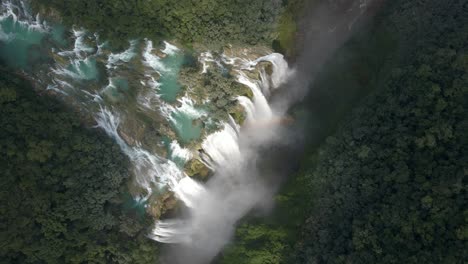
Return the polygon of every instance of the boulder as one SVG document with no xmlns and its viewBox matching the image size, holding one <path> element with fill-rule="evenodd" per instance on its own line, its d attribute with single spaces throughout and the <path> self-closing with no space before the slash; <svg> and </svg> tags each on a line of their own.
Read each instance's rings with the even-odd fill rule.
<svg viewBox="0 0 468 264">
<path fill-rule="evenodd" d="M 211 173 L 211 170 L 201 161 L 197 158 L 195 158 L 188 161 L 185 165 L 185 171 L 188 176 L 200 179 L 201 180 L 206 180 Z"/>
</svg>

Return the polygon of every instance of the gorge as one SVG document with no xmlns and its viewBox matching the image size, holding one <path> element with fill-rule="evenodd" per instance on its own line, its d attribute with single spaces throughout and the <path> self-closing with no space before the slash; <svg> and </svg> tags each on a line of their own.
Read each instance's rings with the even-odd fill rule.
<svg viewBox="0 0 468 264">
<path fill-rule="evenodd" d="M 312 216 L 291 216 L 290 222 L 300 221 L 307 232 L 303 241 L 266 243 L 266 247 L 281 248 L 282 258 L 273 253 L 247 258 L 249 252 L 238 255 L 247 240 L 267 225 L 254 219 L 274 215 L 279 193 L 290 176 L 299 173 L 302 159 L 319 146 L 337 144 L 331 135 L 343 116 L 376 87 L 396 74 L 386 70 L 400 64 L 407 45 L 401 38 L 396 41 L 391 38 L 412 27 L 406 25 L 387 35 L 378 32 L 387 21 L 393 22 L 400 5 L 380 0 L 307 1 L 259 1 L 260 11 L 246 11 L 246 18 L 258 21 L 257 31 L 244 34 L 230 2 L 214 4 L 209 1 L 184 3 L 191 8 L 164 1 L 137 1 L 133 4 L 116 1 L 76 1 L 69 7 L 58 1 L 3 0 L 0 9 L 0 59 L 4 68 L 31 83 L 38 97 L 56 98 L 80 119 L 78 123 L 97 134 L 102 132 L 113 141 L 112 155 L 123 155 L 115 162 L 105 160 L 106 168 L 124 166 L 127 174 L 104 178 L 114 193 L 91 197 L 83 187 L 75 188 L 69 179 L 57 191 L 58 197 L 68 189 L 78 191 L 72 204 L 90 200 L 100 206 L 91 210 L 105 212 L 95 221 L 103 221 L 95 253 L 89 243 L 72 243 L 80 246 L 72 250 L 89 252 L 80 260 L 79 253 L 46 258 L 33 249 L 8 258 L 13 263 L 80 263 L 94 261 L 101 263 L 235 263 L 241 259 L 246 263 L 308 263 L 311 252 L 315 252 L 309 263 L 334 263 L 331 259 L 321 258 L 326 254 L 303 248 L 313 243 L 307 234 L 318 234 L 320 244 L 330 240 L 327 231 L 313 229 L 327 225 L 320 217 L 335 212 L 332 208 L 341 202 L 327 204 L 328 200 L 319 195 L 310 199 L 330 206 Z M 348 72 L 328 70 L 356 54 L 361 57 L 345 65 L 358 85 L 340 94 L 332 90 L 313 90 L 326 85 L 327 74 L 346 81 Z M 54 228 L 86 233 L 94 228 L 83 227 L 80 218 L 59 212 L 46 215 L 64 219 Z M 125 28 L 133 15 L 135 26 L 157 20 L 141 19 L 146 16 L 165 20 L 152 27 L 137 27 L 134 32 Z M 325 193 L 327 179 L 312 179 L 306 186 L 318 193 Z M 41 153 L 63 150 L 42 142 L 25 144 Z M 72 240 L 62 231 L 55 231 L 59 234 L 52 240 L 49 235 L 36 235 L 46 241 Z M 281 224 L 279 229 L 264 231 L 275 239 L 286 239 Z M 366 145 L 356 151 L 360 161 L 372 153 L 372 148 Z M 110 16 L 99 30 L 101 16 L 91 17 L 101 11 Z M 104 161 L 93 158 L 82 167 L 96 167 Z M 217 23 L 213 30 L 203 27 L 212 15 Z M 137 250 L 125 252 L 116 248 L 125 247 L 125 238 Z M 329 160 L 316 165 L 322 176 L 334 170 L 320 167 Z M 463 11 L 458 11 L 454 25 L 462 25 Z M 459 138 L 440 131 L 439 140 Z M 207 19 L 198 20 L 190 11 L 204 13 Z M 464 72 L 463 62 L 455 63 L 455 72 Z M 114 246 L 105 239 L 114 238 L 113 232 L 119 234 Z M 462 44 L 449 44 L 462 55 Z M 36 206 L 54 211 L 56 201 L 47 206 Z M 463 237 L 462 227 L 456 224 L 457 237 Z M 252 250 L 264 241 L 260 238 L 252 243 Z M 42 223 L 29 225 L 43 230 L 47 225 Z M 115 29 L 107 25 L 115 14 Z M 436 11 L 436 4 L 428 0 L 427 6 Z M 452 166 L 460 179 L 460 165 Z M 463 110 L 452 110 L 457 119 Z M 419 9 L 408 4 L 409 13 Z M 466 9 L 463 1 L 452 1 Z M 128 210 L 130 217 L 117 215 Z M 434 11 L 434 18 L 446 17 Z M 252 31 L 256 24 L 243 26 Z M 224 17 L 224 22 L 217 21 L 216 15 Z M 70 138 L 64 137 L 63 142 L 75 142 Z M 295 254 L 292 261 L 285 251 Z M 39 167 L 48 166 L 38 159 Z M 381 49 L 374 53 L 372 44 Z M 237 22 L 224 24 L 229 18 Z M 242 3 L 246 7 L 258 3 Z M 424 138 L 417 146 L 426 144 Z M 88 19 L 80 23 L 80 16 Z M 242 231 L 247 238 L 239 238 Z M 319 148 L 317 156 L 324 154 Z M 461 221 L 459 213 L 454 219 Z M 144 6 L 154 4 L 154 9 Z"/>
</svg>

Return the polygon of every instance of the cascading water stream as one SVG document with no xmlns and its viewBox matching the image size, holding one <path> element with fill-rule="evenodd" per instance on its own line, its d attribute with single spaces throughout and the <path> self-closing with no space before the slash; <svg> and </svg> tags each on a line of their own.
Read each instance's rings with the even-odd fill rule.
<svg viewBox="0 0 468 264">
<path fill-rule="evenodd" d="M 205 74 L 212 70 L 229 69 L 239 83 L 249 88 L 253 96 L 240 96 L 225 99 L 236 101 L 244 108 L 246 116 L 243 126 L 239 127 L 231 117 L 222 124 L 218 124 L 219 130 L 203 136 L 200 151 L 187 148 L 185 144 L 201 137 L 197 123 L 202 118 L 210 119 L 210 112 L 204 108 L 204 104 L 210 104 L 209 100 L 194 101 L 188 88 L 185 92 L 177 81 L 183 58 L 181 50 L 167 42 L 162 43 L 163 48 L 158 50 L 151 40 L 131 40 L 127 49 L 120 52 L 109 50 L 97 34 L 91 34 L 84 29 L 74 28 L 71 32 L 72 45 L 56 43 L 47 55 L 55 63 L 39 67 L 39 74 L 27 73 L 49 92 L 53 92 L 92 117 L 100 128 L 113 138 L 131 161 L 135 182 L 141 190 L 135 197 L 136 201 L 148 200 L 155 194 L 171 191 L 187 208 L 180 218 L 157 221 L 149 237 L 163 243 L 176 243 L 180 245 L 178 254 L 190 257 L 192 264 L 209 262 L 229 240 L 238 220 L 255 207 L 270 199 L 272 194 L 258 170 L 256 162 L 259 157 L 259 148 L 274 140 L 280 122 L 291 102 L 286 102 L 285 106 L 272 108 L 268 99 L 295 74 L 281 54 L 259 54 L 254 58 L 245 54 L 227 55 L 207 51 L 200 54 L 198 60 L 201 65 L 200 74 Z M 2 1 L 0 9 L 0 41 L 7 52 L 0 52 L 2 60 L 26 71 L 31 63 L 26 55 L 30 46 L 41 46 L 46 38 L 51 42 L 54 25 L 50 25 L 29 13 L 24 0 Z M 145 121 L 166 123 L 177 136 L 167 141 L 167 155 L 160 154 L 137 138 L 126 137 L 125 130 L 137 115 L 145 115 Z M 195 157 L 214 172 L 212 176 L 204 185 L 184 174 L 184 164 Z M 350 29 L 363 13 L 371 0 L 354 1 L 352 11 L 342 24 Z M 141 69 L 137 76 L 131 76 L 130 70 Z M 193 135 L 183 135 L 186 129 L 193 129 Z M 12 52 L 17 47 L 21 48 L 19 55 Z M 131 93 L 128 87 L 138 87 Z M 332 25 L 331 35 L 337 27 Z M 252 78 L 254 70 L 258 77 Z M 322 59 L 326 56 L 313 56 Z"/>
<path fill-rule="evenodd" d="M 99 40 L 98 34 L 90 34 L 83 29 L 74 28 L 71 32 L 72 44 L 70 48 L 55 46 L 50 49 L 56 61 L 49 68 L 48 75 L 33 76 L 47 85 L 44 90 L 53 91 L 93 116 L 98 126 L 116 141 L 122 150 L 131 160 L 136 183 L 143 190 L 135 199 L 146 200 L 156 191 L 168 188 L 193 211 L 201 211 L 197 208 L 210 200 L 216 200 L 219 193 L 198 183 L 186 175 L 181 166 L 194 155 L 189 150 L 181 147 L 175 139 L 169 143 L 169 153 L 167 158 L 151 152 L 138 142 L 132 144 L 122 135 L 121 128 L 127 117 L 127 111 L 113 101 L 120 99 L 114 95 L 121 89 L 125 89 L 127 81 L 120 75 L 128 65 L 140 58 L 146 69 L 140 82 L 143 88 L 136 98 L 138 108 L 144 111 L 158 112 L 172 124 L 176 130 L 181 129 L 180 116 L 194 120 L 210 114 L 196 106 L 190 97 L 186 96 L 177 99 L 178 106 L 163 101 L 159 93 L 165 77 L 171 83 L 177 75 L 178 62 L 171 58 L 178 56 L 179 49 L 167 42 L 163 42 L 164 47 L 161 51 L 168 59 L 157 56 L 152 42 L 145 39 L 141 57 L 138 52 L 139 41 L 135 40 L 129 41 L 129 48 L 119 53 L 106 51 L 106 43 Z M 218 67 L 224 67 L 222 63 L 231 64 L 238 74 L 238 82 L 248 86 L 254 95 L 252 101 L 246 97 L 237 97 L 238 101 L 245 107 L 247 113 L 246 124 L 252 124 L 257 120 L 271 118 L 273 114 L 263 93 L 265 87 L 276 88 L 287 65 L 280 54 L 274 54 L 254 60 L 224 56 L 221 60 L 217 59 L 208 51 L 199 55 L 203 65 L 202 73 L 208 70 L 208 63 L 213 63 Z M 242 132 L 234 121 L 219 125 L 224 128 L 208 135 L 202 144 L 203 151 L 200 155 L 202 162 L 216 172 L 215 178 L 224 178 L 236 182 L 236 174 L 232 171 L 243 166 L 243 158 L 246 154 L 239 142 Z M 42 33 L 41 38 L 49 37 L 52 27 L 28 13 L 23 1 L 2 1 L 2 21 L 9 19 L 27 28 L 29 34 Z M 162 242 L 189 241 L 188 236 L 182 237 L 168 234 L 190 233 L 176 230 L 192 230 L 191 225 L 204 226 L 201 222 L 184 220 L 182 226 L 180 220 L 167 224 L 158 221 L 154 238 Z M 251 80 L 242 72 L 253 70 L 258 63 L 266 60 L 273 64 L 273 78 L 263 75 L 262 80 Z M 4 32 L 2 25 L 2 41 L 12 41 L 18 36 L 13 32 Z M 98 63 L 104 64 L 105 75 L 99 72 Z M 100 84 L 102 78 L 107 79 L 107 84 Z M 215 207 L 224 207 L 221 200 Z M 225 191 L 229 191 L 229 184 L 225 183 Z M 156 75 L 162 76 L 162 80 L 157 80 Z M 202 214 L 194 218 L 203 219 Z"/>
<path fill-rule="evenodd" d="M 192 256 L 192 263 L 205 263 L 211 260 L 227 242 L 232 234 L 236 222 L 256 205 L 261 204 L 269 193 L 258 174 L 255 162 L 257 156 L 256 139 L 251 137 L 252 129 L 260 138 L 263 133 L 265 136 L 275 130 L 274 122 L 270 127 L 256 128 L 251 127 L 258 121 L 264 122 L 279 117 L 283 113 L 273 113 L 264 94 L 261 87 L 271 83 L 271 88 L 275 89 L 287 79 L 293 72 L 280 54 L 272 54 L 253 61 L 237 58 L 228 58 L 233 65 L 240 62 L 238 70 L 238 82 L 248 86 L 253 94 L 252 100 L 242 96 L 236 98 L 245 109 L 247 114 L 245 126 L 241 128 L 232 120 L 224 125 L 223 129 L 207 136 L 202 145 L 202 149 L 206 153 L 205 160 L 214 170 L 214 175 L 205 185 L 205 189 L 200 189 L 190 193 L 188 204 L 188 213 L 185 218 L 178 220 L 171 219 L 157 222 L 153 231 L 152 238 L 163 243 L 179 243 L 185 248 L 187 256 Z M 257 64 L 263 61 L 267 61 L 273 64 L 273 71 L 271 77 L 256 80 L 252 80 L 243 72 L 254 69 Z M 183 183 L 177 186 L 181 192 L 187 193 L 192 187 L 186 189 Z M 213 58 L 205 53 L 204 57 L 208 62 L 212 62 Z M 203 72 L 208 68 L 208 64 L 203 64 Z"/>
<path fill-rule="evenodd" d="M 121 136 L 121 127 L 128 117 L 127 108 L 112 102 L 118 99 L 115 94 L 129 85 L 127 79 L 121 76 L 128 64 L 137 58 L 139 41 L 135 40 L 129 41 L 129 48 L 119 53 L 107 51 L 105 42 L 100 42 L 97 34 L 91 35 L 83 29 L 74 28 L 71 32 L 71 39 L 73 44 L 67 47 L 57 45 L 50 47 L 50 54 L 56 62 L 50 65 L 40 65 L 47 68 L 48 74 L 37 75 L 33 72 L 29 74 L 41 83 L 46 83 L 45 91 L 53 91 L 94 118 L 98 127 L 102 128 L 110 137 L 114 138 L 124 153 L 128 156 L 132 163 L 136 184 L 144 191 L 134 199 L 148 199 L 155 191 L 159 192 L 166 188 L 180 190 L 177 194 L 181 200 L 190 201 L 186 198 L 190 184 L 195 191 L 198 185 L 186 176 L 183 170 L 172 160 L 177 160 L 184 164 L 191 156 L 190 151 L 181 147 L 175 139 L 170 144 L 171 155 L 167 158 L 152 152 L 143 146 L 137 141 L 131 145 Z M 25 46 L 25 50 L 20 51 L 25 54 L 30 45 L 42 45 L 42 39 L 51 38 L 53 27 L 40 20 L 38 16 L 34 17 L 30 15 L 25 1 L 10 0 L 2 2 L 0 10 L 0 23 L 1 41 L 3 45 Z M 152 42 L 147 40 L 146 47 L 142 53 L 142 64 L 146 66 L 145 79 L 141 80 L 142 87 L 138 90 L 139 94 L 136 101 L 136 107 L 150 113 L 158 112 L 176 125 L 177 120 L 173 120 L 174 113 L 195 117 L 203 113 L 196 110 L 189 98 L 181 98 L 181 107 L 174 107 L 164 102 L 159 98 L 158 89 L 160 85 L 156 79 L 151 77 L 154 72 L 162 76 L 169 74 L 174 75 L 173 68 L 166 66 L 164 61 L 152 53 L 154 49 Z M 176 56 L 179 49 L 167 42 L 163 42 L 164 49 L 160 51 L 168 57 Z M 105 66 L 105 75 L 101 77 L 98 68 L 99 63 Z M 182 178 L 185 188 L 177 187 Z M 108 85 L 103 85 L 100 79 L 108 80 Z M 142 101 L 141 98 L 150 98 Z"/>
</svg>

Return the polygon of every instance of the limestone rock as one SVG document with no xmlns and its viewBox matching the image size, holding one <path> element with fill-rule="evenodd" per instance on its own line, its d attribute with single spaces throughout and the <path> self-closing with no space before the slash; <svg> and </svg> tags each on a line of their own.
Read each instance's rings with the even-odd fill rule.
<svg viewBox="0 0 468 264">
<path fill-rule="evenodd" d="M 176 209 L 178 204 L 178 200 L 175 198 L 174 193 L 170 192 L 165 192 L 165 193 L 156 198 L 155 200 L 150 202 L 149 205 L 150 205 L 147 209 L 148 214 L 149 214 L 155 218 L 158 219 L 169 211 Z"/>
<path fill-rule="evenodd" d="M 206 180 L 209 175 L 210 175 L 211 171 L 204 163 L 197 158 L 194 158 L 187 162 L 185 166 L 185 171 L 188 176 L 198 178 L 202 180 Z"/>
<path fill-rule="evenodd" d="M 160 58 L 164 58 L 168 55 L 164 53 L 159 49 L 154 49 L 152 52 L 152 53 Z"/>
</svg>

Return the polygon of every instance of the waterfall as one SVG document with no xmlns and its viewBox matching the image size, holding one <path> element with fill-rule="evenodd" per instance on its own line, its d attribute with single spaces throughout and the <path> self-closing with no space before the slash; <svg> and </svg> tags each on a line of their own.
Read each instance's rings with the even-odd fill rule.
<svg viewBox="0 0 468 264">
<path fill-rule="evenodd" d="M 255 161 L 257 156 L 256 139 L 263 136 L 269 137 L 270 130 L 275 130 L 275 126 L 263 127 L 252 130 L 249 125 L 277 118 L 270 107 L 261 87 L 267 85 L 265 81 L 271 83 L 272 90 L 278 88 L 293 72 L 280 54 L 272 54 L 253 61 L 237 58 L 228 58 L 228 61 L 239 66 L 237 80 L 251 89 L 253 96 L 252 100 L 243 96 L 237 98 L 239 102 L 245 109 L 247 116 L 245 126 L 241 128 L 232 121 L 222 124 L 222 129 L 207 136 L 202 144 L 204 161 L 214 169 L 214 175 L 205 185 L 204 189 L 199 188 L 194 183 L 189 183 L 190 188 L 185 187 L 184 200 L 188 207 L 188 214 L 185 218 L 177 220 L 158 220 L 150 237 L 160 242 L 167 243 L 177 243 L 185 246 L 187 256 L 194 256 L 193 263 L 202 263 L 209 262 L 227 242 L 232 234 L 236 222 L 250 210 L 265 199 L 269 192 L 258 175 Z M 244 71 L 253 69 L 261 61 L 268 61 L 274 66 L 271 77 L 254 80 L 250 79 Z M 211 55 L 203 54 L 202 62 L 208 62 L 213 59 Z M 208 68 L 208 64 L 203 64 L 203 73 Z M 258 137 L 249 137 L 252 132 L 257 133 Z M 200 253 L 200 259 L 195 258 Z M 176 188 L 184 184 L 181 182 Z"/>
<path fill-rule="evenodd" d="M 269 100 L 271 95 L 293 77 L 297 77 L 281 54 L 257 54 L 256 58 L 244 51 L 235 56 L 207 51 L 201 53 L 198 60 L 202 66 L 201 75 L 218 67 L 236 76 L 236 81 L 250 89 L 253 98 L 238 96 L 226 100 L 236 100 L 245 110 L 246 118 L 242 128 L 231 119 L 216 124 L 203 107 L 211 103 L 208 99 L 201 98 L 202 104 L 191 99 L 189 89 L 176 92 L 165 99 L 163 95 L 176 86 L 182 51 L 164 40 L 162 49 L 154 46 L 152 41 L 145 39 L 141 46 L 137 40 L 131 40 L 127 49 L 121 52 L 112 51 L 106 48 L 106 42 L 100 41 L 97 34 L 76 27 L 71 30 L 73 44 L 47 47 L 48 57 L 54 63 L 42 65 L 38 74 L 28 73 L 45 90 L 64 98 L 96 121 L 97 126 L 116 142 L 131 162 L 131 169 L 138 187 L 144 190 L 134 198 L 140 201 L 148 200 L 151 196 L 171 191 L 188 209 L 177 219 L 157 220 L 149 237 L 160 242 L 182 244 L 188 256 L 194 256 L 192 263 L 209 262 L 227 242 L 232 235 L 236 222 L 242 217 L 265 200 L 269 200 L 271 193 L 257 170 L 257 162 L 260 147 L 272 141 L 279 129 L 279 123 L 290 102 L 286 102 L 286 107 L 271 107 Z M 0 41 L 5 47 L 14 48 L 14 41 L 24 41 L 24 47 L 43 45 L 43 36 L 51 36 L 52 26 L 29 13 L 24 0 L 3 0 L 0 7 L 0 23 L 13 21 L 12 29 L 19 32 L 11 32 L 0 26 Z M 162 122 L 165 126 L 157 133 L 172 129 L 172 136 L 164 146 L 167 156 L 157 154 L 159 149 L 139 141 L 136 136 L 129 141 L 125 134 L 125 124 L 133 121 L 139 125 L 145 122 Z M 206 118 L 205 125 L 212 122 L 219 130 L 204 136 L 202 143 L 194 147 L 176 139 L 177 129 L 182 129 L 181 116 L 191 124 Z M 214 174 L 204 185 L 186 175 L 183 168 L 186 162 L 195 157 L 210 168 Z M 372 0 L 358 0 L 347 13 L 352 18 L 331 27 L 330 36 L 344 25 L 350 29 Z M 312 49 L 321 56 L 303 57 L 311 63 L 323 62 L 326 54 L 325 49 Z M 119 81 L 134 85 L 133 90 L 119 93 Z M 19 61 L 17 54 L 0 54 L 14 62 Z M 129 69 L 144 69 L 133 76 L 133 80 L 127 80 L 131 74 Z M 103 66 L 104 76 L 98 75 L 98 66 Z M 335 45 L 332 38 L 323 45 Z M 135 104 L 128 107 L 128 100 Z M 162 141 L 159 134 L 155 138 Z"/>
<path fill-rule="evenodd" d="M 263 119 L 271 119 L 272 115 L 272 111 L 265 96 L 261 91 L 261 87 L 262 83 L 260 82 L 255 82 L 251 80 L 244 74 L 240 73 L 238 78 L 238 82 L 243 84 L 249 87 L 253 94 L 253 103 L 252 101 L 253 107 L 246 102 L 247 97 L 241 98 L 240 102 L 247 110 L 248 115 L 246 120 L 251 123 Z"/>
<path fill-rule="evenodd" d="M 97 68 L 96 70 L 95 60 L 89 57 L 84 58 L 86 59 L 78 59 L 76 60 L 70 59 L 70 67 L 63 66 L 59 66 L 57 69 L 53 69 L 53 72 L 58 75 L 67 76 L 73 79 L 77 79 L 88 80 L 95 79 L 97 74 Z"/>
<path fill-rule="evenodd" d="M 271 77 L 271 81 L 273 85 L 273 89 L 280 87 L 280 85 L 286 82 L 290 76 L 292 72 L 289 70 L 288 63 L 284 60 L 284 56 L 278 53 L 274 53 L 258 58 L 254 63 L 255 65 L 259 63 L 259 62 L 266 61 L 271 63 L 273 68 L 273 71 Z"/>
<path fill-rule="evenodd" d="M 238 143 L 238 136 L 237 132 L 232 125 L 225 123 L 223 129 L 212 134 L 211 134 L 203 141 L 202 146 L 203 150 L 208 154 L 209 160 L 205 160 L 211 167 L 216 168 L 226 166 L 238 166 L 237 162 L 242 158 Z"/>
<path fill-rule="evenodd" d="M 188 204 L 192 196 L 203 187 L 187 177 L 175 161 L 187 162 L 192 156 L 190 150 L 181 147 L 177 141 L 173 140 L 170 145 L 171 160 L 153 153 L 137 142 L 131 146 L 123 139 L 120 130 L 122 123 L 127 119 L 127 110 L 104 100 L 106 93 L 117 89 L 119 78 L 116 73 L 123 66 L 135 58 L 138 53 L 138 40 L 129 41 L 129 48 L 119 53 L 111 52 L 104 52 L 106 42 L 98 42 L 98 35 L 88 33 L 85 29 L 72 28 L 72 45 L 64 47 L 52 47 L 51 52 L 54 56 L 55 63 L 51 64 L 47 75 L 32 76 L 46 84 L 45 91 L 54 91 L 58 95 L 65 97 L 70 102 L 77 105 L 90 114 L 96 120 L 97 126 L 105 131 L 108 135 L 114 139 L 124 153 L 129 157 L 137 185 L 143 189 L 142 197 L 134 198 L 146 200 L 155 192 L 168 188 L 174 191 L 177 197 Z M 51 33 L 51 29 L 38 16 L 34 17 L 30 15 L 23 1 L 2 1 L 0 8 L 0 21 L 10 19 L 19 25 L 34 33 L 38 31 L 45 36 Z M 158 85 L 157 81 L 151 76 L 146 80 L 141 80 L 143 86 L 152 88 L 154 92 L 138 97 L 137 106 L 146 110 L 158 111 L 159 106 L 165 104 L 159 100 L 154 90 Z M 164 63 L 156 56 L 151 53 L 155 50 L 151 41 L 146 41 L 146 49 L 142 51 L 143 64 L 166 75 Z M 203 111 L 196 109 L 190 98 L 182 98 L 180 107 L 168 107 L 169 111 L 160 113 L 170 116 L 172 112 L 178 112 L 195 117 L 204 115 Z M 97 84 L 97 62 L 104 62 L 106 68 L 108 84 L 103 87 Z M 16 32 L 4 32 L 1 26 L 0 35 L 0 41 L 4 42 L 21 38 Z M 165 41 L 162 52 L 169 55 L 176 53 L 179 49 Z M 93 81 L 91 86 L 89 81 Z"/>
<path fill-rule="evenodd" d="M 203 187 L 188 177 L 173 161 L 165 159 L 149 152 L 142 148 L 137 146 L 133 147 L 129 146 L 122 138 L 119 134 L 118 129 L 120 121 L 119 116 L 107 109 L 101 107 L 101 111 L 97 114 L 96 119 L 98 126 L 102 128 L 106 133 L 116 141 L 123 151 L 129 158 L 132 162 L 137 181 L 140 187 L 144 188 L 146 191 L 145 199 L 149 198 L 155 187 L 160 189 L 169 186 L 179 199 L 190 206 L 193 196 L 202 191 Z M 170 145 L 174 155 L 187 159 L 190 155 L 186 149 L 183 149 L 174 142 Z"/>
<path fill-rule="evenodd" d="M 205 52 L 201 53 L 198 60 L 202 65 L 202 74 L 207 72 L 207 71 L 209 67 L 208 63 L 211 62 L 215 62 L 214 58 L 213 60 L 213 54 L 212 56 L 211 52 Z"/>
<path fill-rule="evenodd" d="M 189 149 L 183 148 L 180 145 L 176 140 L 173 140 L 170 145 L 170 154 L 171 160 L 175 160 L 179 159 L 184 163 L 192 158 L 193 155 L 192 154 Z"/>
<path fill-rule="evenodd" d="M 134 198 L 140 202 L 169 191 L 186 206 L 189 213 L 179 219 L 161 220 L 156 222 L 150 237 L 164 243 L 179 243 L 192 248 L 207 248 L 211 251 L 205 255 L 212 257 L 228 240 L 237 221 L 250 210 L 264 199 L 268 192 L 256 170 L 257 148 L 261 138 L 268 139 L 275 126 L 256 127 L 256 123 L 265 123 L 281 115 L 273 111 L 268 104 L 270 93 L 279 87 L 291 73 L 282 55 L 275 53 L 253 59 L 246 57 L 230 57 L 223 54 L 219 57 L 208 51 L 201 54 L 199 60 L 203 66 L 200 74 L 206 73 L 211 66 L 225 70 L 231 67 L 237 82 L 249 88 L 253 95 L 251 99 L 244 96 L 225 99 L 236 100 L 244 107 L 246 115 L 245 125 L 241 127 L 230 117 L 222 123 L 214 124 L 219 130 L 204 136 L 199 153 L 173 138 L 164 146 L 168 152 L 165 157 L 137 138 L 128 137 L 126 127 L 140 115 L 145 115 L 145 122 L 165 122 L 174 127 L 173 132 L 180 128 L 178 117 L 182 116 L 191 122 L 205 118 L 210 121 L 210 113 L 203 106 L 211 102 L 202 97 L 203 104 L 193 102 L 189 90 L 177 95 L 173 101 L 165 101 L 160 94 L 165 82 L 172 84 L 177 80 L 180 51 L 177 47 L 167 42 L 163 42 L 163 48 L 158 51 L 150 40 L 144 40 L 143 45 L 138 45 L 137 41 L 129 41 L 129 47 L 121 52 L 109 51 L 103 41 L 98 39 L 98 35 L 79 28 L 72 28 L 71 45 L 56 45 L 49 49 L 53 63 L 42 65 L 46 74 L 32 75 L 48 91 L 53 91 L 94 119 L 100 129 L 113 139 L 130 161 L 135 183 L 142 191 Z M 10 18 L 29 27 L 33 30 L 42 29 L 44 35 L 51 34 L 45 23 L 31 16 L 21 7 L 3 1 L 1 19 Z M 188 176 L 183 171 L 184 164 L 195 156 L 212 170 L 214 174 L 204 185 Z M 130 93 L 119 93 L 123 82 L 128 85 L 139 86 Z M 140 67 L 143 71 L 130 80 L 128 68 Z M 0 41 L 7 41 L 17 36 L 1 31 Z M 253 70 L 262 74 L 260 80 L 250 77 Z M 263 62 L 271 65 L 271 74 L 265 70 Z M 127 100 L 131 100 L 136 106 L 126 107 Z M 98 74 L 97 68 L 104 70 Z"/>
</svg>

